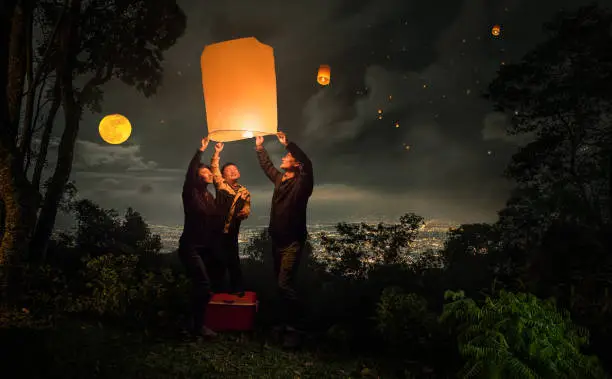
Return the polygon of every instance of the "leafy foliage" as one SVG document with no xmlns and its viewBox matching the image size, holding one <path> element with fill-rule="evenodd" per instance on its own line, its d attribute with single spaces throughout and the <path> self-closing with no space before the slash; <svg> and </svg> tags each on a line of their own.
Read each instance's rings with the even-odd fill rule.
<svg viewBox="0 0 612 379">
<path fill-rule="evenodd" d="M 605 377 L 596 358 L 583 355 L 580 350 L 588 342 L 588 330 L 573 326 L 567 313 L 558 311 L 553 301 L 543 301 L 530 294 L 521 293 L 517 294 L 501 291 L 496 298 L 488 297 L 482 306 L 477 305 L 472 299 L 464 298 L 462 293 L 448 291 L 445 297 L 453 300 L 445 306 L 440 319 L 458 326 L 459 332 L 458 340 L 460 352 L 467 360 L 461 377 L 504 378 L 600 378 Z"/>
<path fill-rule="evenodd" d="M 612 83 L 609 73 L 612 68 L 612 36 L 610 30 L 612 19 L 610 13 L 592 5 L 573 12 L 560 12 L 554 20 L 545 26 L 551 38 L 527 54 L 520 63 L 504 66 L 495 80 L 490 84 L 488 96 L 499 110 L 511 116 L 506 131 L 511 135 L 531 133 L 535 139 L 515 153 L 506 173 L 518 183 L 518 187 L 508 205 L 508 209 L 500 214 L 509 231 L 527 231 L 526 227 L 534 230 L 545 228 L 554 220 L 577 221 L 600 227 L 606 222 L 610 223 L 610 192 L 612 148 L 612 130 L 608 115 L 612 109 L 612 98 L 607 90 Z"/>
<path fill-rule="evenodd" d="M 388 342 L 395 346 L 404 346 L 409 343 L 418 346 L 424 344 L 426 340 L 430 338 L 432 334 L 436 332 L 436 326 L 437 318 L 436 314 L 429 310 L 428 302 L 423 297 L 413 293 L 406 293 L 397 287 L 391 287 L 385 289 L 382 293 L 377 307 L 376 314 L 377 328 Z"/>
<path fill-rule="evenodd" d="M 517 184 L 505 208 L 499 212 L 498 228 L 501 233 L 501 243 L 515 265 L 521 265 L 521 279 L 529 290 L 542 297 L 555 296 L 561 304 L 570 308 L 575 319 L 582 324 L 601 332 L 593 334 L 593 342 L 599 351 L 604 351 L 611 336 L 612 324 L 608 308 L 586 305 L 605 303 L 612 279 L 612 241 L 609 237 L 612 223 L 612 124 L 610 120 L 612 97 L 608 89 L 612 82 L 612 13 L 593 4 L 574 11 L 561 11 L 545 28 L 550 38 L 532 50 L 520 62 L 504 66 L 489 87 L 489 97 L 497 109 L 508 116 L 507 133 L 511 135 L 531 135 L 533 141 L 519 149 L 508 166 L 507 173 Z M 612 361 L 608 352 L 606 361 Z"/>
<path fill-rule="evenodd" d="M 114 0 L 95 0 L 83 2 L 78 15 L 71 14 L 70 17 L 78 17 L 79 28 L 72 37 L 78 44 L 74 49 L 74 76 L 95 74 L 99 81 L 106 82 L 112 78 L 116 78 L 147 96 L 153 95 L 162 83 L 163 71 L 163 52 L 172 47 L 184 32 L 186 25 L 185 15 L 175 0 L 164 0 L 153 3 L 142 0 L 136 1 Z M 44 35 L 51 35 L 57 19 L 65 11 L 63 4 L 55 1 L 40 1 L 39 17 Z M 99 112 L 103 94 L 99 86 L 85 86 L 82 95 L 82 104 L 89 106 L 92 111 Z M 52 60 L 53 64 L 60 64 L 59 50 L 53 50 Z M 41 54 L 46 46 L 40 46 Z"/>
<path fill-rule="evenodd" d="M 370 269 L 376 265 L 406 262 L 410 259 L 411 245 L 414 241 L 418 233 L 418 229 L 424 224 L 423 217 L 410 213 L 401 217 L 398 224 L 390 224 L 380 223 L 376 225 L 371 225 L 364 223 L 356 224 L 340 223 L 336 226 L 339 237 L 321 235 L 321 244 L 327 256 L 327 264 L 331 272 L 338 273 L 348 277 L 365 277 Z"/>
<path fill-rule="evenodd" d="M 102 254 L 122 252 L 141 256 L 158 254 L 161 248 L 161 239 L 159 235 L 152 234 L 147 224 L 139 213 L 130 208 L 126 212 L 124 218 L 120 219 L 116 211 L 103 209 L 89 200 L 80 200 L 74 206 L 74 210 L 77 220 L 77 228 L 74 242 L 77 249 L 87 252 L 95 257 Z"/>
<path fill-rule="evenodd" d="M 138 256 L 132 255 L 109 255 L 98 256 L 88 262 L 84 273 L 84 281 L 89 291 L 78 298 L 75 306 L 75 310 L 123 320 L 129 319 L 133 322 L 143 322 L 160 325 L 168 322 L 167 315 L 169 311 L 185 310 L 188 299 L 190 285 L 185 277 L 174 275 L 171 270 L 165 269 L 158 273 L 138 269 Z"/>
</svg>

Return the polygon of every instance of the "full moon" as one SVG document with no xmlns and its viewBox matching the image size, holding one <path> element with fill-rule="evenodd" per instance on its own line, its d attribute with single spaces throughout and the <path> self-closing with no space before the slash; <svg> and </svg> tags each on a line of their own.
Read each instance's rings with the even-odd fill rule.
<svg viewBox="0 0 612 379">
<path fill-rule="evenodd" d="M 99 127 L 99 134 L 104 141 L 110 144 L 120 144 L 126 141 L 130 137 L 132 129 L 130 122 L 125 116 L 118 114 L 106 115 L 100 122 Z"/>
</svg>

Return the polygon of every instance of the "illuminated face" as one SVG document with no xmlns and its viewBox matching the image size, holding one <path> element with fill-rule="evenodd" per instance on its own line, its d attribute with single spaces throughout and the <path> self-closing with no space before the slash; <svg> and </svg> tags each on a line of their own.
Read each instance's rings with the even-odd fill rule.
<svg viewBox="0 0 612 379">
<path fill-rule="evenodd" d="M 281 163 L 280 168 L 286 170 L 292 170 L 298 167 L 298 163 L 292 155 L 291 153 L 287 153 L 282 159 Z"/>
<path fill-rule="evenodd" d="M 206 183 L 212 183 L 213 181 L 213 177 L 212 173 L 209 169 L 205 167 L 201 167 L 198 171 L 198 175 L 202 178 L 203 178 Z"/>
<path fill-rule="evenodd" d="M 492 28 L 492 30 L 491 32 L 493 36 L 499 36 L 501 31 L 501 30 L 500 26 L 496 25 Z"/>
<path fill-rule="evenodd" d="M 240 173 L 238 169 L 235 165 L 230 165 L 226 167 L 225 167 L 222 174 L 223 174 L 224 179 L 227 181 L 233 182 L 237 181 L 240 177 Z"/>
</svg>

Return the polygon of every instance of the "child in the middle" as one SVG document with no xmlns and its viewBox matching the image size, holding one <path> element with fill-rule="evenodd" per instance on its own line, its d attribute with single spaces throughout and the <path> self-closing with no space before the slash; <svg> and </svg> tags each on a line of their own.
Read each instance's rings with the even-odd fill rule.
<svg viewBox="0 0 612 379">
<path fill-rule="evenodd" d="M 244 294 L 244 285 L 240 263 L 238 238 L 241 222 L 249 216 L 250 212 L 250 192 L 243 186 L 237 182 L 240 177 L 240 173 L 236 164 L 227 162 L 220 170 L 219 164 L 220 158 L 220 153 L 223 149 L 224 143 L 217 143 L 215 147 L 215 152 L 211 161 L 211 169 L 216 192 L 216 201 L 220 210 L 225 216 L 225 221 L 223 231 L 221 238 L 221 254 L 224 256 L 230 283 L 230 292 L 243 296 Z"/>
</svg>

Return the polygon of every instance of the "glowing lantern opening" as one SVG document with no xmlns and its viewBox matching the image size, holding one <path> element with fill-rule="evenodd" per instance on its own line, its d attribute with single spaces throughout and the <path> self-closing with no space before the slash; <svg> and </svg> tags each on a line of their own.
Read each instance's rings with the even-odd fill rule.
<svg viewBox="0 0 612 379">
<path fill-rule="evenodd" d="M 256 38 L 251 37 L 226 41 L 206 46 L 201 57 L 201 67 L 208 133 L 212 141 L 223 142 L 233 141 L 276 133 L 278 124 L 277 113 L 277 97 L 275 64 L 273 48 L 260 42 Z"/>
<path fill-rule="evenodd" d="M 104 117 L 99 124 L 99 134 L 104 141 L 110 144 L 120 144 L 126 141 L 131 136 L 132 127 L 129 121 L 125 116 L 118 114 L 112 114 Z"/>
<path fill-rule="evenodd" d="M 319 68 L 317 76 L 317 82 L 321 85 L 325 86 L 330 84 L 331 78 L 331 69 L 329 65 L 321 65 Z"/>
<path fill-rule="evenodd" d="M 501 33 L 501 27 L 498 25 L 494 25 L 492 28 L 491 32 L 493 36 L 499 36 Z"/>
</svg>

